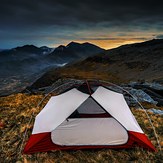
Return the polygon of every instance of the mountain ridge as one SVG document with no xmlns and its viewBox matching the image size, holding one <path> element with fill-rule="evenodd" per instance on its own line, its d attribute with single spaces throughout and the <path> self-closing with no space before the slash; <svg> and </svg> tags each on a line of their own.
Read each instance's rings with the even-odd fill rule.
<svg viewBox="0 0 163 163">
<path fill-rule="evenodd" d="M 21 91 L 22 87 L 24 90 L 24 86 L 31 85 L 33 81 L 34 81 L 38 78 L 44 73 L 52 68 L 55 68 L 63 66 L 68 63 L 78 61 L 87 57 L 98 53 L 99 52 L 104 51 L 101 48 L 90 44 L 91 45 L 85 44 L 71 43 L 70 47 L 66 47 L 62 45 L 57 48 L 56 49 L 52 49 L 44 46 L 42 47 L 37 47 L 33 45 L 25 45 L 21 47 L 18 47 L 0 52 L 0 95 L 11 93 L 17 91 Z M 63 47 L 67 50 L 62 51 L 59 47 Z M 83 48 L 78 48 L 78 47 L 82 47 Z M 76 44 L 75 46 L 74 48 L 74 44 Z"/>
<path fill-rule="evenodd" d="M 100 53 L 105 50 L 97 46 L 90 43 L 82 43 L 72 42 L 74 41 L 71 42 L 65 46 L 63 45 L 61 45 L 54 49 L 54 51 L 48 55 L 49 58 L 53 60 L 54 58 L 59 60 L 59 61 L 63 63 L 64 61 L 65 63 L 68 58 L 71 63 L 73 60 L 86 58 L 87 57 Z"/>
<path fill-rule="evenodd" d="M 156 40 L 152 40 L 140 43 L 131 44 L 120 46 L 120 47 L 105 51 L 97 55 L 89 57 L 84 60 L 76 62 L 77 63 L 70 64 L 62 68 L 53 69 L 46 73 L 33 84 L 30 88 L 35 88 L 47 86 L 51 84 L 59 78 L 79 78 L 83 79 L 84 78 L 103 79 L 108 80 L 114 83 L 122 83 L 134 81 L 148 81 L 152 82 L 154 81 L 159 82 L 163 82 L 163 39 Z"/>
</svg>

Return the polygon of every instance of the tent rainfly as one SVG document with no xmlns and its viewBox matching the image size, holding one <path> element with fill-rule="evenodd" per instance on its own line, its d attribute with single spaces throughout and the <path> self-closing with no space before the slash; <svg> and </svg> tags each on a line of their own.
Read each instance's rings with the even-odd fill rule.
<svg viewBox="0 0 163 163">
<path fill-rule="evenodd" d="M 40 113 L 36 116 L 32 134 L 29 139 L 23 152 L 27 154 L 52 150 L 71 150 L 82 149 L 105 148 L 114 148 L 118 149 L 123 148 L 130 148 L 135 146 L 139 146 L 154 151 L 156 150 L 150 141 L 144 133 L 137 122 L 125 100 L 123 94 L 113 91 L 101 84 L 95 85 L 89 85 L 87 82 L 77 86 L 73 86 L 72 88 L 61 94 L 56 96 L 52 96 Z"/>
</svg>

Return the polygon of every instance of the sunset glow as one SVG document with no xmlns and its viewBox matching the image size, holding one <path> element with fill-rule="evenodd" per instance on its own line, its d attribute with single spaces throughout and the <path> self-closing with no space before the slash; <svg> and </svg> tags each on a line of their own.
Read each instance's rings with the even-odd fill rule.
<svg viewBox="0 0 163 163">
<path fill-rule="evenodd" d="M 75 1 L 71 0 L 67 1 L 52 0 L 42 1 L 44 0 L 34 1 L 22 1 L 18 0 L 12 1 L 10 0 L 1 2 L 0 19 L 0 49 L 4 49 L 13 48 L 17 46 L 22 46 L 26 44 L 32 44 L 38 46 L 45 46 L 56 47 L 59 45 L 65 45 L 72 41 L 81 42 L 89 42 L 97 45 L 103 48 L 108 49 L 127 44 L 149 40 L 156 38 L 163 38 L 163 14 L 162 10 L 163 6 L 163 1 L 147 1 L 147 2 L 138 0 L 136 1 L 123 1 L 118 0 L 114 1 L 98 0 L 89 0 Z"/>
</svg>

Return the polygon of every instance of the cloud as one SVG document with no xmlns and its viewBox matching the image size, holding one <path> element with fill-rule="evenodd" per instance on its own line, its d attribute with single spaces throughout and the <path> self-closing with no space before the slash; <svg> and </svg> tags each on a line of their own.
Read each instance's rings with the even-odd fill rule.
<svg viewBox="0 0 163 163">
<path fill-rule="evenodd" d="M 161 35 L 157 35 L 156 38 L 159 39 L 163 39 L 163 34 L 159 34 Z"/>
<path fill-rule="evenodd" d="M 50 25 L 53 26 L 63 26 L 61 25 L 70 26 L 80 26 L 84 25 L 89 26 L 96 25 L 98 24 L 107 26 L 118 25 L 131 25 L 131 23 L 137 24 L 140 23 L 148 23 L 158 21 L 158 18 L 161 22 L 163 19 L 163 14 L 162 9 L 163 5 L 163 1 L 153 1 L 149 0 L 139 1 L 141 0 L 134 1 L 124 0 L 126 1 L 116 0 L 112 1 L 108 0 L 84 0 L 80 1 L 72 0 L 66 1 L 68 0 L 45 0 L 47 1 L 41 0 L 37 1 L 37 0 L 30 1 L 26 0 L 14 0 L 16 1 L 11 0 L 5 1 L 7 0 L 2 0 L 0 13 L 0 17 L 2 25 L 8 25 L 11 27 L 25 28 L 34 27 L 38 27 L 40 26 L 45 27 Z"/>
<path fill-rule="evenodd" d="M 100 35 L 115 31 L 122 32 L 120 36 L 127 35 L 122 33 L 125 33 L 135 31 L 140 31 L 155 30 L 160 32 L 162 30 L 163 22 L 163 14 L 162 10 L 163 6 L 163 0 L 152 1 L 154 0 L 139 0 L 135 1 L 127 0 L 73 0 L 31 0 L 33 1 L 25 0 L 1 0 L 0 21 L 0 35 L 1 33 L 0 40 L 2 42 L 4 38 L 20 40 L 24 39 L 30 40 L 43 39 L 53 37 L 57 40 L 63 39 L 78 38 L 82 38 L 82 33 L 88 30 L 89 35 L 94 34 L 97 32 L 99 33 L 99 40 L 104 38 Z"/>
<path fill-rule="evenodd" d="M 80 38 L 80 40 L 95 40 L 100 41 L 101 39 L 101 41 L 105 40 L 108 41 L 112 41 L 116 40 L 119 41 L 117 40 L 121 41 L 132 40 L 145 40 L 148 38 L 142 37 L 125 37 L 127 38 L 121 37 L 108 37 L 110 38 L 106 37 L 108 38 L 104 37 L 95 37 L 93 38 L 89 37 L 91 38 L 87 37 L 83 37 L 85 38 Z"/>
</svg>

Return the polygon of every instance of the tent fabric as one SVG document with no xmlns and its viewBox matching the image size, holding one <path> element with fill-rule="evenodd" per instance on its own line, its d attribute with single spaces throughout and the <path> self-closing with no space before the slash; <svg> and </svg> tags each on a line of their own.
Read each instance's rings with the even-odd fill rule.
<svg viewBox="0 0 163 163">
<path fill-rule="evenodd" d="M 96 90 L 90 94 L 86 91 L 81 91 L 76 88 L 73 88 L 70 90 L 57 96 L 51 97 L 47 104 L 37 116 L 36 116 L 33 130 L 31 135 L 25 147 L 24 152 L 28 154 L 31 153 L 52 150 L 60 150 L 79 149 L 102 148 L 130 148 L 134 146 L 134 145 L 141 146 L 150 150 L 155 151 L 154 147 L 142 130 L 130 110 L 122 94 L 114 92 L 102 86 L 98 86 Z"/>
<path fill-rule="evenodd" d="M 156 151 L 155 147 L 153 145 L 150 141 L 145 134 L 140 133 L 131 131 L 129 131 L 129 133 L 130 137 L 134 140 L 133 141 L 137 143 L 137 145 L 151 150 L 154 151 Z"/>
<path fill-rule="evenodd" d="M 41 112 L 37 115 L 35 120 L 34 127 L 32 134 L 35 134 L 45 132 L 50 132 L 56 128 L 59 125 L 74 111 L 89 97 L 89 95 L 82 93 L 75 88 L 63 94 L 56 96 L 51 97 L 51 98 L 47 104 Z M 55 107 L 57 109 L 54 109 L 54 105 Z M 71 96 L 71 100 L 70 98 Z"/>
<path fill-rule="evenodd" d="M 128 140 L 128 134 L 127 132 L 115 119 L 111 118 L 75 118 L 77 119 L 72 119 L 66 120 L 53 131 L 51 133 L 52 142 L 58 145 L 108 145 L 120 145 L 125 144 Z"/>
<path fill-rule="evenodd" d="M 80 114 L 99 114 L 106 113 L 93 99 L 89 97 L 86 101 L 85 99 L 85 102 L 78 107 L 77 110 Z"/>
<path fill-rule="evenodd" d="M 145 134 L 135 132 L 131 132 L 129 131 L 128 133 L 129 137 L 128 141 L 126 144 L 120 145 L 99 145 L 98 146 L 94 145 L 74 146 L 63 146 L 57 145 L 52 142 L 51 136 L 51 132 L 36 134 L 31 135 L 25 147 L 23 152 L 26 154 L 31 154 L 37 152 L 43 152 L 53 150 L 70 150 L 87 149 L 94 149 L 98 148 L 98 149 L 102 148 L 117 149 L 121 149 L 132 148 L 136 146 L 139 146 L 147 149 L 153 151 L 157 151 L 146 136 Z"/>
<path fill-rule="evenodd" d="M 111 91 L 101 86 L 99 86 L 99 87 L 93 95 L 92 93 L 92 96 L 97 102 L 101 104 L 103 108 L 108 111 L 109 115 L 110 114 L 126 128 L 127 130 L 132 131 L 143 133 L 143 132 L 133 115 L 130 110 L 125 100 L 123 95 L 122 94 Z M 109 103 L 108 101 L 109 99 Z"/>
</svg>

